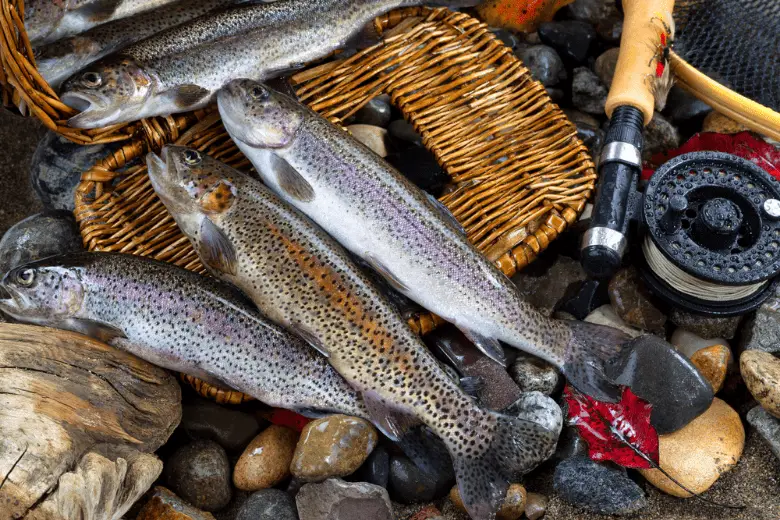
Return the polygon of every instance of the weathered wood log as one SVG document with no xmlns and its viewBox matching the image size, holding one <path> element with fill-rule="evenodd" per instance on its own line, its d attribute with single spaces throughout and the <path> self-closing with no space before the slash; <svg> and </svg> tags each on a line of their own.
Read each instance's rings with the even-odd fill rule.
<svg viewBox="0 0 780 520">
<path fill-rule="evenodd" d="M 155 451 L 168 439 L 181 419 L 181 393 L 175 378 L 165 371 L 129 354 L 75 333 L 25 325 L 0 324 L 0 520 L 20 518 L 27 514 L 36 520 L 112 520 L 131 498 L 144 492 L 159 474 L 161 465 L 155 456 L 143 455 Z"/>
</svg>

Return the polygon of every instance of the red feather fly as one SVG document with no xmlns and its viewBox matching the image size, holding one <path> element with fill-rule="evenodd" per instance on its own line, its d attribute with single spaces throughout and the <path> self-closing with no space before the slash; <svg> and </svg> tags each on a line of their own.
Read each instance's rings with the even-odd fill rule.
<svg viewBox="0 0 780 520">
<path fill-rule="evenodd" d="M 564 396 L 568 405 L 568 416 L 570 424 L 576 426 L 580 435 L 588 444 L 590 458 L 597 462 L 612 461 L 624 467 L 646 469 L 657 467 L 659 456 L 659 441 L 657 432 L 650 423 L 650 416 L 652 405 L 636 396 L 628 387 L 624 388 L 621 400 L 617 403 L 607 403 L 598 401 L 567 385 L 564 391 Z"/>
</svg>

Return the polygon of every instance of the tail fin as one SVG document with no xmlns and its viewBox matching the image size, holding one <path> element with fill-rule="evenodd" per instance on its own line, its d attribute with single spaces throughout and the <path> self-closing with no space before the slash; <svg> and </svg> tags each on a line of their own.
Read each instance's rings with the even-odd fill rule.
<svg viewBox="0 0 780 520">
<path fill-rule="evenodd" d="M 566 349 L 564 364 L 562 371 L 570 383 L 581 392 L 601 401 L 616 402 L 620 399 L 622 389 L 608 378 L 606 372 L 606 367 L 623 353 L 624 348 L 631 338 L 625 333 L 617 329 L 605 326 L 576 321 L 564 321 L 571 330 L 571 336 Z"/>
<path fill-rule="evenodd" d="M 475 520 L 493 520 L 505 497 L 509 484 L 516 481 L 523 474 L 528 472 L 545 460 L 557 442 L 557 433 L 549 430 L 543 426 L 523 419 L 515 418 L 489 411 L 483 411 L 491 416 L 491 422 L 495 421 L 496 426 L 489 440 L 489 447 L 479 455 L 472 454 L 468 448 L 462 453 L 451 450 L 455 472 L 461 497 L 470 517 Z M 484 431 L 474 432 L 475 438 L 484 437 Z M 479 429 L 485 425 L 478 424 Z"/>
</svg>

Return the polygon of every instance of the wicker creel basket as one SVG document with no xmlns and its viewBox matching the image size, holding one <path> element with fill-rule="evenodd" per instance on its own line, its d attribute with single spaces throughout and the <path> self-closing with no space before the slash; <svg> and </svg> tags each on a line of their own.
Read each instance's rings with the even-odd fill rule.
<svg viewBox="0 0 780 520">
<path fill-rule="evenodd" d="M 593 163 L 575 128 L 521 63 L 478 19 L 443 9 L 415 8 L 395 11 L 375 20 L 385 37 L 384 42 L 348 58 L 317 65 L 293 76 L 290 80 L 301 100 L 336 124 L 341 124 L 371 99 L 385 93 L 423 137 L 424 143 L 452 179 L 452 189 L 441 199 L 463 225 L 471 241 L 509 277 L 530 262 L 561 232 L 577 219 L 593 189 L 596 176 Z M 83 175 L 76 197 L 76 214 L 87 249 L 95 251 L 116 251 L 152 257 L 203 273 L 203 266 L 152 189 L 143 163 L 127 167 L 149 150 L 169 142 L 192 146 L 238 168 L 251 166 L 226 134 L 215 109 L 179 116 L 158 135 L 133 140 Z M 410 318 L 409 325 L 419 333 L 427 333 L 442 321 L 428 312 Z M 221 401 L 236 402 L 243 397 L 200 385 Z"/>
</svg>

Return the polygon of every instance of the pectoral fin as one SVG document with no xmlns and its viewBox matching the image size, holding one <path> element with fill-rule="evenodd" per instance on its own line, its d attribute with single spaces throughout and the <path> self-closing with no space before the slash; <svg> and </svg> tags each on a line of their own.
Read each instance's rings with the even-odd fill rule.
<svg viewBox="0 0 780 520">
<path fill-rule="evenodd" d="M 226 235 L 206 216 L 201 223 L 200 234 L 200 256 L 204 264 L 215 271 L 226 274 L 235 275 L 237 272 L 237 257 L 236 252 L 232 244 Z"/>
<path fill-rule="evenodd" d="M 391 273 L 389 269 L 382 264 L 372 253 L 367 252 L 364 256 L 365 261 L 390 284 L 392 288 L 402 293 L 407 293 L 408 289 L 402 282 Z"/>
<path fill-rule="evenodd" d="M 327 349 L 319 338 L 301 325 L 293 323 L 288 328 L 293 332 L 300 337 L 316 350 L 326 357 L 331 357 Z"/>
<path fill-rule="evenodd" d="M 284 159 L 273 153 L 270 161 L 271 167 L 277 178 L 278 183 L 283 192 L 290 197 L 301 202 L 311 202 L 315 196 L 314 190 L 307 180 L 292 166 Z"/>
<path fill-rule="evenodd" d="M 505 354 L 503 348 L 498 340 L 484 336 L 475 332 L 464 328 L 458 327 L 465 336 L 484 354 L 504 367 L 506 367 L 506 363 Z"/>
<path fill-rule="evenodd" d="M 460 222 L 456 219 L 447 207 L 432 195 L 426 192 L 427 197 L 431 202 L 439 211 L 444 218 L 455 226 L 459 231 L 465 235 L 466 233 Z"/>
<path fill-rule="evenodd" d="M 170 102 L 178 108 L 183 110 L 191 108 L 206 100 L 212 94 L 209 90 L 194 84 L 186 84 L 177 86 L 165 92 L 165 96 Z"/>
<path fill-rule="evenodd" d="M 389 438 L 394 441 L 398 442 L 408 433 L 410 429 L 420 425 L 421 421 L 416 417 L 391 406 L 383 399 L 374 392 L 367 391 L 363 393 L 363 399 L 370 417 L 376 426 Z"/>
<path fill-rule="evenodd" d="M 117 338 L 124 338 L 125 335 L 123 331 L 110 325 L 87 319 L 72 318 L 66 321 L 65 325 L 68 330 L 75 331 L 103 342 L 108 343 Z"/>
</svg>

